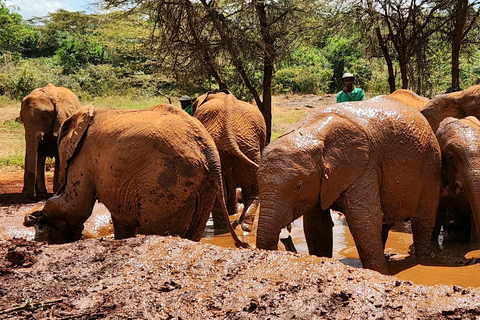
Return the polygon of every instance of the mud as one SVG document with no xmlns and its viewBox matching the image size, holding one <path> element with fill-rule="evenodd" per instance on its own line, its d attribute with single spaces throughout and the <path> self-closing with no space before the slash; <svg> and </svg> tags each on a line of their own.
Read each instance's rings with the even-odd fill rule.
<svg viewBox="0 0 480 320">
<path fill-rule="evenodd" d="M 406 227 L 397 227 L 390 235 L 386 251 L 390 256 L 389 268 L 395 276 L 384 276 L 372 271 L 362 269 L 351 237 L 341 215 L 334 213 L 335 250 L 334 259 L 309 257 L 303 236 L 301 219 L 294 223 L 292 233 L 299 255 L 282 251 L 268 252 L 256 249 L 235 249 L 230 235 L 215 235 L 210 221 L 200 244 L 173 237 L 142 236 L 132 239 L 113 241 L 108 211 L 100 204 L 96 204 L 94 213 L 87 223 L 83 240 L 70 244 L 50 246 L 33 242 L 33 229 L 24 228 L 21 223 L 24 215 L 43 206 L 44 201 L 30 203 L 20 196 L 22 184 L 22 172 L 0 173 L 0 236 L 0 319 L 189 319 L 210 318 L 245 319 L 347 319 L 396 318 L 447 319 L 480 317 L 480 284 L 477 280 L 480 269 L 475 256 L 480 256 L 478 252 L 465 247 L 463 251 L 456 249 L 443 256 L 444 262 L 431 260 L 430 265 L 419 265 L 410 258 L 411 235 Z M 244 234 L 237 228 L 239 237 L 254 245 L 255 233 Z M 417 285 L 423 281 L 434 286 Z M 471 280 L 464 283 L 462 277 Z M 51 173 L 46 177 L 51 182 Z"/>
</svg>

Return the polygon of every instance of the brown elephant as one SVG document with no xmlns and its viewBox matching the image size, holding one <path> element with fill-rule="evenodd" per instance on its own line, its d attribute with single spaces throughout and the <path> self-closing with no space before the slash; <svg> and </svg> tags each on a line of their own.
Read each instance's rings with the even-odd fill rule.
<svg viewBox="0 0 480 320">
<path fill-rule="evenodd" d="M 434 132 L 437 130 L 438 126 L 442 120 L 448 117 L 461 118 L 468 116 L 474 116 L 480 119 L 480 85 L 472 86 L 462 91 L 454 92 L 435 96 L 421 111 L 423 115 L 427 118 Z"/>
<path fill-rule="evenodd" d="M 381 96 L 365 101 L 343 103 L 317 108 L 265 148 L 258 175 L 261 202 L 256 242 L 257 248 L 276 249 L 281 228 L 303 215 L 304 231 L 310 254 L 332 257 L 332 221 L 329 209 L 335 209 L 344 213 L 362 262 L 363 266 L 386 274 L 388 270 L 384 254 L 384 248 L 389 230 L 396 222 L 411 218 L 416 256 L 426 256 L 430 251 L 431 239 L 439 199 L 441 158 L 438 142 L 424 117 L 416 110 L 388 96 Z"/>
<path fill-rule="evenodd" d="M 430 99 L 418 95 L 412 91 L 407 89 L 399 89 L 389 95 L 389 97 L 394 98 L 399 100 L 403 103 L 420 111 L 421 110 L 430 102 Z"/>
<path fill-rule="evenodd" d="M 439 210 L 439 214 L 436 231 L 437 237 L 442 224 L 447 232 L 454 228 L 454 232 L 464 233 L 466 241 L 477 240 L 480 232 L 480 156 L 479 152 L 480 144 L 480 122 L 475 116 L 469 116 L 465 118 L 459 119 L 448 117 L 441 121 L 437 130 L 436 134 L 442 153 L 442 165 L 443 189 Z"/>
<path fill-rule="evenodd" d="M 266 125 L 263 116 L 258 108 L 246 102 L 238 100 L 233 94 L 226 90 L 215 93 L 207 93 L 197 98 L 192 107 L 194 117 L 202 123 L 213 138 L 219 152 L 227 198 L 227 206 L 229 214 L 234 214 L 236 210 L 236 187 L 241 188 L 244 207 L 242 214 L 239 220 L 244 231 L 252 231 L 256 212 L 258 207 L 258 190 L 257 175 L 258 165 L 261 160 L 261 155 L 266 143 Z M 224 227 L 218 205 L 215 205 L 213 213 L 215 228 L 220 229 Z"/>
<path fill-rule="evenodd" d="M 135 236 L 138 231 L 144 234 L 175 235 L 196 241 L 201 238 L 216 197 L 223 197 L 220 161 L 214 142 L 202 125 L 183 111 L 172 105 L 159 105 L 143 111 L 119 111 L 111 109 L 95 109 L 91 106 L 81 108 L 63 123 L 59 140 L 60 166 L 60 179 L 62 186 L 58 194 L 48 199 L 42 211 L 25 217 L 25 226 L 36 226 L 36 240 L 58 243 L 80 239 L 83 223 L 89 218 L 97 199 L 105 205 L 111 213 L 116 239 Z M 237 245 L 244 245 L 236 236 L 232 227 L 228 224 Z M 224 217 L 228 221 L 228 213 L 223 199 Z"/>
<path fill-rule="evenodd" d="M 45 194 L 47 191 L 45 183 L 45 165 L 46 157 L 50 157 L 55 158 L 55 165 L 53 190 L 57 191 L 59 187 L 58 178 L 58 161 L 57 139 L 59 130 L 62 123 L 80 107 L 80 103 L 76 95 L 68 89 L 63 87 L 57 87 L 50 83 L 46 87 L 36 89 L 22 100 L 21 107 L 20 116 L 24 124 L 26 146 L 23 193 L 27 197 L 32 198 L 38 195 Z"/>
</svg>

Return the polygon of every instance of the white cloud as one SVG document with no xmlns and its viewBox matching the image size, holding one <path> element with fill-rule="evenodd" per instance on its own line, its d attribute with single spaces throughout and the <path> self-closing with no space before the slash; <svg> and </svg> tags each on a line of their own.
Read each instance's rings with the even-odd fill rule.
<svg viewBox="0 0 480 320">
<path fill-rule="evenodd" d="M 29 19 L 33 17 L 40 17 L 48 15 L 48 13 L 52 13 L 59 9 L 63 9 L 69 11 L 84 11 L 91 12 L 88 7 L 89 1 L 87 0 L 64 0 L 60 1 L 42 0 L 7 0 L 5 3 L 7 7 L 11 6 L 15 6 L 19 8 L 21 14 L 24 20 Z"/>
</svg>

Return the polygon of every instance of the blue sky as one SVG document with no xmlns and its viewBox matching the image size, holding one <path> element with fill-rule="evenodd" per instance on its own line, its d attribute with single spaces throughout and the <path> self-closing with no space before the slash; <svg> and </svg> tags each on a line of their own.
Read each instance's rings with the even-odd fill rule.
<svg viewBox="0 0 480 320">
<path fill-rule="evenodd" d="M 82 11 L 91 12 L 95 11 L 87 6 L 95 0 L 6 0 L 5 3 L 7 7 L 11 6 L 15 6 L 19 8 L 20 13 L 25 21 L 33 17 L 40 17 L 48 15 L 49 12 L 54 12 L 58 9 L 63 9 L 69 11 Z"/>
</svg>

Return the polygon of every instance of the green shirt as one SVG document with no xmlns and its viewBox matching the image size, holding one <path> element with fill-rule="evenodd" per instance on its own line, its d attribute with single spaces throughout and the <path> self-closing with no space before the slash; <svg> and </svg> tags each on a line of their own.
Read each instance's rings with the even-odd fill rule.
<svg viewBox="0 0 480 320">
<path fill-rule="evenodd" d="M 354 88 L 354 89 L 349 95 L 342 91 L 340 91 L 337 95 L 337 103 L 341 102 L 356 101 L 361 101 L 365 100 L 365 98 L 363 90 L 359 88 Z"/>
<path fill-rule="evenodd" d="M 192 113 L 192 104 L 191 104 L 185 108 L 184 111 L 185 111 L 189 114 L 191 115 Z"/>
</svg>

